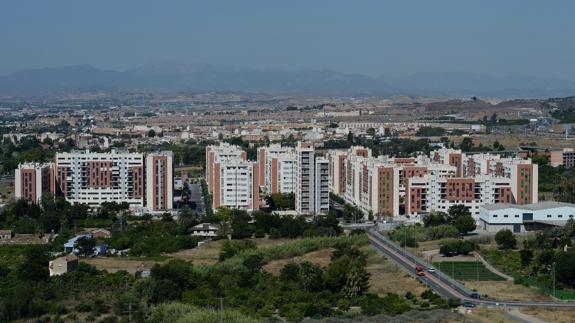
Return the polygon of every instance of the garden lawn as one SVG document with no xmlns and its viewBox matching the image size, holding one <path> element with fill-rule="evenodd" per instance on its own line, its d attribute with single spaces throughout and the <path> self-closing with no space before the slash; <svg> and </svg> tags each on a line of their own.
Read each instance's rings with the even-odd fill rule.
<svg viewBox="0 0 575 323">
<path fill-rule="evenodd" d="M 457 280 L 464 280 L 471 281 L 469 280 L 492 281 L 502 281 L 506 280 L 506 279 L 490 271 L 480 262 L 455 261 L 445 262 L 445 261 L 440 263 L 438 262 L 434 263 L 435 268 L 440 269 L 444 273 L 452 277 Z"/>
</svg>

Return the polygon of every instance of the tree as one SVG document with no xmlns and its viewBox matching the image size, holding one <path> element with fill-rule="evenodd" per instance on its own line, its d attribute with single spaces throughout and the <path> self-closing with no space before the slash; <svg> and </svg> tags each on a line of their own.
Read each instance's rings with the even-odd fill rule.
<svg viewBox="0 0 575 323">
<path fill-rule="evenodd" d="M 454 224 L 457 218 L 461 216 L 467 215 L 471 215 L 471 212 L 470 212 L 468 207 L 462 204 L 452 205 L 448 210 L 448 217 L 447 219 L 449 223 Z"/>
<path fill-rule="evenodd" d="M 442 225 L 447 223 L 447 214 L 444 212 L 438 211 L 434 211 L 424 217 L 423 221 L 425 227 Z"/>
<path fill-rule="evenodd" d="M 516 246 L 517 241 L 513 233 L 508 229 L 503 229 L 498 232 L 495 236 L 495 240 L 498 245 L 499 248 L 504 249 L 514 249 Z"/>
<path fill-rule="evenodd" d="M 77 246 L 80 254 L 86 257 L 93 254 L 95 246 L 96 246 L 96 241 L 92 238 L 86 237 L 82 237 L 77 240 Z"/>
<path fill-rule="evenodd" d="M 556 260 L 556 268 L 555 266 L 557 281 L 563 284 L 570 288 L 575 288 L 575 277 L 574 273 L 575 263 L 575 249 L 571 249 L 566 252 L 561 251 L 557 253 Z"/>
<path fill-rule="evenodd" d="M 453 256 L 453 255 L 457 254 L 457 240 L 451 239 L 441 241 L 439 253 L 443 255 L 449 257 Z"/>
<path fill-rule="evenodd" d="M 523 249 L 520 251 L 521 265 L 525 267 L 529 266 L 533 258 L 533 250 L 529 249 Z"/>
<path fill-rule="evenodd" d="M 489 123 L 496 123 L 497 121 L 497 114 L 495 113 L 494 112 L 491 116 L 489 121 L 491 122 Z"/>
<path fill-rule="evenodd" d="M 47 251 L 43 246 L 29 246 L 24 252 L 24 256 L 25 260 L 20 264 L 18 272 L 20 279 L 25 280 L 38 281 L 42 281 L 48 279 L 49 275 L 49 268 L 48 270 L 49 259 Z"/>
<path fill-rule="evenodd" d="M 347 139 L 348 143 L 353 144 L 354 142 L 354 136 L 352 132 L 350 130 L 347 135 Z"/>
<path fill-rule="evenodd" d="M 470 241 L 459 239 L 445 239 L 440 244 L 440 252 L 442 255 L 450 257 L 458 254 L 462 255 L 466 255 L 476 249 L 476 245 Z"/>
<path fill-rule="evenodd" d="M 299 277 L 299 272 L 300 268 L 299 264 L 298 264 L 294 262 L 288 262 L 280 271 L 280 279 L 283 281 L 297 281 Z"/>
<path fill-rule="evenodd" d="M 226 240 L 222 245 L 219 256 L 219 260 L 222 261 L 232 257 L 244 250 L 252 249 L 256 249 L 256 243 L 250 240 Z"/>
<path fill-rule="evenodd" d="M 155 137 L 156 136 L 156 132 L 152 129 L 150 129 L 147 134 L 148 137 L 151 138 Z"/>
<path fill-rule="evenodd" d="M 473 231 L 476 227 L 476 223 L 472 216 L 469 214 L 465 214 L 456 218 L 454 224 L 457 229 L 460 233 L 465 235 L 469 232 Z"/>
<path fill-rule="evenodd" d="M 254 226 L 248 222 L 252 219 L 246 212 L 242 210 L 234 209 L 231 215 L 231 221 L 232 237 L 235 239 L 239 239 L 248 238 L 252 236 L 255 230 Z"/>
<path fill-rule="evenodd" d="M 299 274 L 299 278 L 301 286 L 304 290 L 312 292 L 321 290 L 323 286 L 323 280 L 322 278 L 323 272 L 322 268 L 317 265 L 313 264 L 309 262 L 304 262 L 300 264 Z"/>
<path fill-rule="evenodd" d="M 472 151 L 474 145 L 471 137 L 464 137 L 459 147 L 464 152 L 468 152 Z"/>
</svg>

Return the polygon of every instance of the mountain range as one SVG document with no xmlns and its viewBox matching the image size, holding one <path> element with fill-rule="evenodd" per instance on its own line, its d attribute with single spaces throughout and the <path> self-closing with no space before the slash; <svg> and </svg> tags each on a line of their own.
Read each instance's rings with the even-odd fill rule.
<svg viewBox="0 0 575 323">
<path fill-rule="evenodd" d="M 86 91 L 118 91 L 129 90 L 160 91 L 229 92 L 301 94 L 336 95 L 408 95 L 431 96 L 476 96 L 509 98 L 514 97 L 534 98 L 567 96 L 575 94 L 575 82 L 563 79 L 518 75 L 499 77 L 463 72 L 439 73 L 420 73 L 399 77 L 375 77 L 324 70 L 310 70 L 290 71 L 275 69 L 258 69 L 254 68 L 185 63 L 168 61 L 157 61 L 147 63 L 136 68 L 123 71 L 114 71 L 101 69 L 88 65 L 81 65 L 24 70 L 0 77 L 0 96 L 6 97 L 40 95 L 48 95 L 54 93 Z"/>
</svg>

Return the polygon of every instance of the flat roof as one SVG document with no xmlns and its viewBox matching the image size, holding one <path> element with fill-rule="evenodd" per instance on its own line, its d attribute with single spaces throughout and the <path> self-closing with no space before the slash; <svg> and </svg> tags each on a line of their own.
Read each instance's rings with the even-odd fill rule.
<svg viewBox="0 0 575 323">
<path fill-rule="evenodd" d="M 493 204 L 489 204 L 481 206 L 481 207 L 492 211 L 504 209 L 508 208 L 512 208 L 532 211 L 541 210 L 560 207 L 571 207 L 575 208 L 575 204 L 561 202 L 551 201 L 546 201 L 544 202 L 521 205 L 515 204 L 503 203 Z"/>
</svg>

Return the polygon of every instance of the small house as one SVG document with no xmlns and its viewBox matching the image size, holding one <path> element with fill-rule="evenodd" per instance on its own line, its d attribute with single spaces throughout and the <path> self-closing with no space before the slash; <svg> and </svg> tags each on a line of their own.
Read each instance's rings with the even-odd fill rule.
<svg viewBox="0 0 575 323">
<path fill-rule="evenodd" d="M 75 251 L 77 244 L 77 240 L 79 240 L 81 238 L 90 238 L 92 237 L 91 233 L 82 233 L 75 236 L 75 237 L 70 239 L 64 244 L 64 248 L 65 252 L 71 252 Z"/>
<path fill-rule="evenodd" d="M 111 237 L 111 232 L 108 230 L 102 228 L 98 228 L 91 231 L 92 237 L 96 239 L 106 239 Z"/>
<path fill-rule="evenodd" d="M 10 230 L 0 230 L 0 241 L 10 240 L 12 237 L 12 231 Z"/>
<path fill-rule="evenodd" d="M 78 266 L 79 261 L 77 256 L 73 254 L 68 255 L 60 257 L 53 260 L 49 262 L 49 276 L 56 276 L 64 274 L 70 272 L 76 271 Z"/>
<path fill-rule="evenodd" d="M 207 238 L 214 238 L 218 236 L 219 235 L 220 227 L 217 225 L 212 224 L 208 223 L 202 223 L 192 227 L 191 231 L 191 235 L 193 236 L 197 236 Z"/>
</svg>

